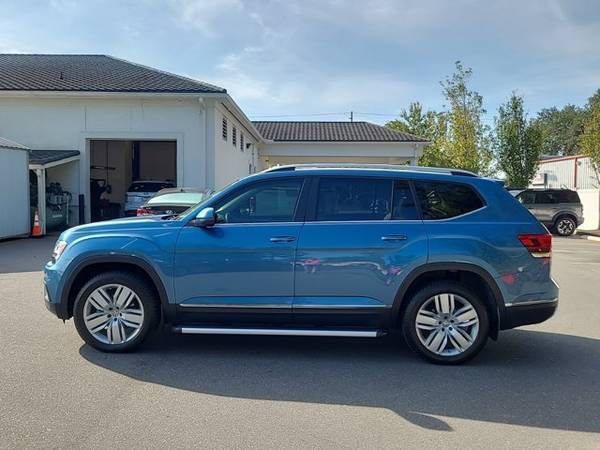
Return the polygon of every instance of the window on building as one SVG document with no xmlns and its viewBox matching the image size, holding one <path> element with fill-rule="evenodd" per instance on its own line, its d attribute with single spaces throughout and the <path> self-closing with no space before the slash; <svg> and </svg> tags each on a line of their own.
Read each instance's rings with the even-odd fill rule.
<svg viewBox="0 0 600 450">
<path fill-rule="evenodd" d="M 237 144 L 237 130 L 235 126 L 233 126 L 232 129 L 232 145 L 235 147 Z"/>
<path fill-rule="evenodd" d="M 226 141 L 227 141 L 228 135 L 228 122 L 226 117 L 223 117 L 222 120 L 222 138 Z"/>
<path fill-rule="evenodd" d="M 435 220 L 452 218 L 478 209 L 484 206 L 483 202 L 477 193 L 469 186 L 461 184 L 448 182 L 422 182 L 416 181 L 415 186 L 418 200 L 421 206 L 422 216 L 423 220 Z"/>
<path fill-rule="evenodd" d="M 391 180 L 387 180 L 352 178 L 322 178 L 319 183 L 317 202 L 316 221 L 355 221 L 382 220 L 390 218 L 392 184 Z"/>
<path fill-rule="evenodd" d="M 244 135 L 241 131 L 240 133 L 240 150 L 243 151 L 244 151 Z"/>
</svg>

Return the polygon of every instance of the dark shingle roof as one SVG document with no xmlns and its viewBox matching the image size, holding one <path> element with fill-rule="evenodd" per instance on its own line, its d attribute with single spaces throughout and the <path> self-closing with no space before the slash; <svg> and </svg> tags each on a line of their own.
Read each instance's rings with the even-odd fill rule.
<svg viewBox="0 0 600 450">
<path fill-rule="evenodd" d="M 424 138 L 406 133 L 399 132 L 386 127 L 367 122 L 306 122 L 252 121 L 257 129 L 265 139 L 274 141 L 301 142 L 387 142 L 428 142 Z"/>
<path fill-rule="evenodd" d="M 81 153 L 76 150 L 29 150 L 29 164 L 44 165 L 53 162 L 79 155 Z"/>
<path fill-rule="evenodd" d="M 226 93 L 225 89 L 206 83 L 169 73 L 105 55 L 53 55 L 31 54 L 0 54 L 0 91 L 28 90 L 45 91 L 79 91 L 102 92 L 207 93 Z"/>
</svg>

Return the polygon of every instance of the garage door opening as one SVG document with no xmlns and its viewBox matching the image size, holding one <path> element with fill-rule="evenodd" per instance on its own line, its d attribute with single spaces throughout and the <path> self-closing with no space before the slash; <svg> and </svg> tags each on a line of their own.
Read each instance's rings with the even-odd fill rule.
<svg viewBox="0 0 600 450">
<path fill-rule="evenodd" d="M 171 187 L 176 186 L 177 175 L 176 170 L 177 166 L 176 141 L 120 140 L 90 140 L 90 208 L 92 221 L 106 220 L 135 214 L 136 209 L 152 191 L 165 187 Z M 129 188 L 133 191 L 128 196 Z"/>
</svg>

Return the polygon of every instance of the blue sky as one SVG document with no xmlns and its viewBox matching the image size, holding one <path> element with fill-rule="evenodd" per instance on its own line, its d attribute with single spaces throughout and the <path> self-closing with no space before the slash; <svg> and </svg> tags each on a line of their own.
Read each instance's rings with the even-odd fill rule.
<svg viewBox="0 0 600 450">
<path fill-rule="evenodd" d="M 347 114 L 329 114 L 355 110 L 357 119 L 383 123 L 415 99 L 432 109 L 441 109 L 443 104 L 439 82 L 452 72 L 455 59 L 473 68 L 472 86 L 483 95 L 490 124 L 497 106 L 514 90 L 523 95 L 530 115 L 544 107 L 569 103 L 582 104 L 600 85 L 600 2 L 595 0 L 445 1 L 419 0 L 410 1 L 366 0 L 357 1 L 317 0 L 242 1 L 236 0 L 97 1 L 52 0 L 44 4 L 19 0 L 0 0 L 0 52 L 45 53 L 97 53 L 108 54 L 216 84 L 226 88 L 252 120 L 275 116 L 272 120 L 347 120 Z"/>
</svg>

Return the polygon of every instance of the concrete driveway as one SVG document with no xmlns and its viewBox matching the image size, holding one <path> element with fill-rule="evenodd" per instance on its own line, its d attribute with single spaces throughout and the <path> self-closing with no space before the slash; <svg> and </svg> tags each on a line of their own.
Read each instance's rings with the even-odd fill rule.
<svg viewBox="0 0 600 450">
<path fill-rule="evenodd" d="M 499 448 L 600 448 L 600 243 L 578 239 L 555 239 L 553 272 L 562 289 L 558 314 L 547 323 L 502 333 L 499 342 L 492 342 L 472 364 L 456 367 L 434 366 L 421 361 L 393 336 L 377 340 L 262 337 L 211 337 L 158 334 L 136 354 L 106 355 L 82 344 L 71 321 L 64 324 L 44 309 L 40 267 L 50 254 L 54 238 L 0 242 L 0 303 L 2 310 L 0 341 L 0 448 L 28 447 L 59 448 L 83 447 L 184 448 L 339 448 L 476 447 Z"/>
</svg>

